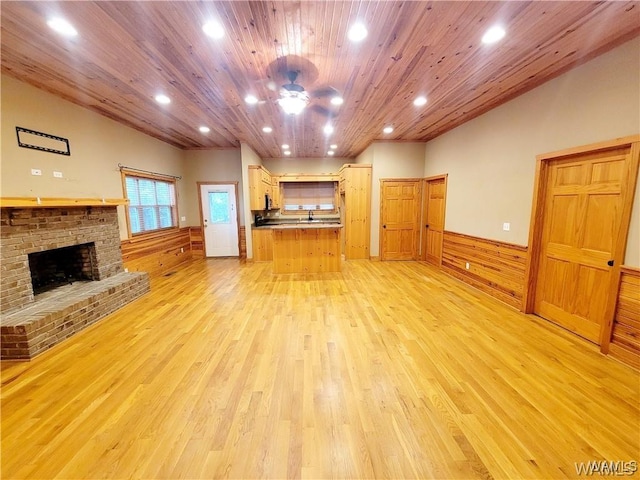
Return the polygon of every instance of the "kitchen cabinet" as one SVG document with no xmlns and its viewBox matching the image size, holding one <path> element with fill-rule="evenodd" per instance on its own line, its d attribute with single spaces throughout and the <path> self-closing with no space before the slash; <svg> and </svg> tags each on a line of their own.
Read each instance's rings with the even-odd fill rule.
<svg viewBox="0 0 640 480">
<path fill-rule="evenodd" d="M 253 258 L 255 262 L 272 261 L 273 259 L 273 236 L 271 228 L 255 228 L 252 230 L 253 250 Z"/>
<path fill-rule="evenodd" d="M 271 176 L 271 187 L 272 209 L 281 209 L 281 194 L 279 176 Z"/>
<path fill-rule="evenodd" d="M 249 165 L 249 179 L 250 201 L 250 210 L 255 211 L 262 211 L 266 210 L 265 199 L 266 194 L 273 198 L 272 183 L 272 177 L 266 168 L 260 165 Z"/>
<path fill-rule="evenodd" d="M 371 223 L 370 219 L 371 205 L 371 194 L 372 166 L 367 164 L 345 164 L 340 171 L 341 182 L 343 189 L 340 194 L 344 196 L 344 210 L 343 214 L 344 234 L 344 249 L 345 259 L 370 259 L 370 233 Z"/>
<path fill-rule="evenodd" d="M 342 225 L 295 224 L 291 225 L 273 226 L 273 273 L 306 273 L 337 272 L 341 271 L 340 237 Z"/>
</svg>

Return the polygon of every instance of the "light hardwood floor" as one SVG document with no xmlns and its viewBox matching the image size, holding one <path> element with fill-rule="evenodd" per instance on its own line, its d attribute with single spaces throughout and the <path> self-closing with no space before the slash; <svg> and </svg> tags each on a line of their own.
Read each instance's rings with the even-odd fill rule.
<svg viewBox="0 0 640 480">
<path fill-rule="evenodd" d="M 28 363 L 2 363 L 2 478 L 404 478 L 576 478 L 575 462 L 594 460 L 637 461 L 640 450 L 640 377 L 636 371 L 600 354 L 596 347 L 536 317 L 524 315 L 422 263 L 351 261 L 344 264 L 342 273 L 307 275 L 271 275 L 271 264 L 222 260 L 195 260 L 172 275 L 153 282 L 152 292 Z"/>
</svg>

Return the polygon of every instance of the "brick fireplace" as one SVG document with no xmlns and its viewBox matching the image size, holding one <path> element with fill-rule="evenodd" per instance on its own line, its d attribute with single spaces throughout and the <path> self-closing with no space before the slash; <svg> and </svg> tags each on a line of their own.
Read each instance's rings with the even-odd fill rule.
<svg viewBox="0 0 640 480">
<path fill-rule="evenodd" d="M 0 219 L 0 274 L 0 333 L 1 337 L 0 354 L 3 359 L 29 359 L 150 290 L 148 276 L 143 273 L 125 273 L 122 261 L 116 206 L 77 206 L 48 208 L 2 208 Z"/>
</svg>

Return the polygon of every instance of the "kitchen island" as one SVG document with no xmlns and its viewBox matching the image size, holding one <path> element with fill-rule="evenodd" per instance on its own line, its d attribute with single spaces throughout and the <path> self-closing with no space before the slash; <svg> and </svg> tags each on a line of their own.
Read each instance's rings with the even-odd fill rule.
<svg viewBox="0 0 640 480">
<path fill-rule="evenodd" d="M 306 273 L 337 272 L 341 271 L 341 251 L 340 236 L 343 225 L 334 223 L 300 223 L 275 225 L 271 227 L 273 235 L 273 273 Z"/>
</svg>

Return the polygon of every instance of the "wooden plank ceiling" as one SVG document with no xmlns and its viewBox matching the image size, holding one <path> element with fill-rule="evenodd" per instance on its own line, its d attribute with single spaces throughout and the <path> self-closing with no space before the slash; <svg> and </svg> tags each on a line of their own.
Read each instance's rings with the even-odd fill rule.
<svg viewBox="0 0 640 480">
<path fill-rule="evenodd" d="M 235 148 L 245 141 L 262 157 L 282 157 L 281 143 L 291 144 L 293 157 L 325 157 L 329 144 L 338 143 L 337 156 L 354 158 L 374 140 L 427 141 L 640 33 L 640 4 L 636 2 L 531 2 L 363 1 L 175 2 L 169 1 L 29 2 L 1 2 L 1 71 L 183 149 Z M 275 102 L 286 69 L 300 70 L 297 82 L 311 92 L 330 86 L 340 91 L 345 103 L 338 107 L 331 106 L 327 97 L 312 98 L 312 106 L 296 117 L 286 116 Z M 65 17 L 80 33 L 72 39 L 63 38 L 47 27 L 46 20 L 53 16 Z M 481 43 L 482 34 L 497 22 L 507 29 L 507 37 L 490 47 Z M 357 21 L 365 23 L 369 33 L 365 40 L 356 44 L 347 39 L 348 28 Z M 224 26 L 225 36 L 217 41 L 203 34 L 202 25 L 213 18 Z M 160 106 L 153 99 L 159 91 L 173 99 L 169 106 Z M 419 108 L 411 103 L 418 94 L 427 96 L 428 104 Z M 253 107 L 242 100 L 250 93 L 262 101 Z M 321 128 L 329 121 L 336 131 L 327 138 Z M 198 132 L 200 124 L 210 127 L 208 135 Z M 388 136 L 381 131 L 388 124 L 395 128 Z M 263 133 L 262 126 L 273 127 L 271 134 Z"/>
</svg>

